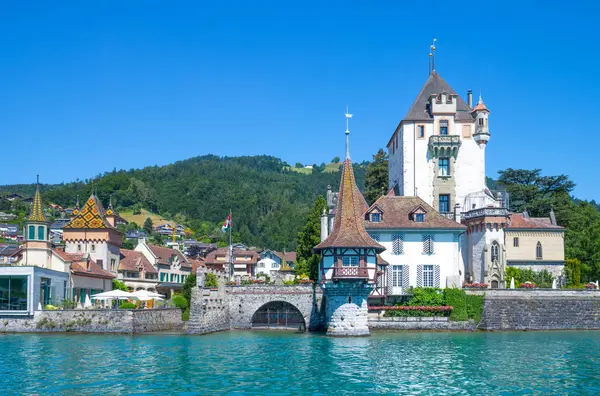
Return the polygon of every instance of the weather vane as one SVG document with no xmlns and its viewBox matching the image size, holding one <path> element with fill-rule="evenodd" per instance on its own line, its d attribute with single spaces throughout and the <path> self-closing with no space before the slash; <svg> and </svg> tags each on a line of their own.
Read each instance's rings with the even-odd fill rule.
<svg viewBox="0 0 600 396">
<path fill-rule="evenodd" d="M 347 106 L 345 115 L 346 119 L 346 132 L 345 130 L 346 138 L 346 154 L 345 158 L 348 159 L 350 158 L 349 147 L 349 133 L 350 135 L 349 126 L 349 119 L 352 118 L 353 115 L 349 113 L 348 106 Z"/>
<path fill-rule="evenodd" d="M 436 45 L 435 47 L 436 42 L 436 38 L 433 38 L 433 42 L 430 46 L 430 51 L 429 55 L 430 61 L 430 73 L 434 71 L 435 69 L 435 57 Z"/>
</svg>

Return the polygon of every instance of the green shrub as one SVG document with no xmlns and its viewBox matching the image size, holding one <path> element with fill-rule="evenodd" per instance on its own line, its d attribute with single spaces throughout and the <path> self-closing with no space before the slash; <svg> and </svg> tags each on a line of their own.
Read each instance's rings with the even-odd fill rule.
<svg viewBox="0 0 600 396">
<path fill-rule="evenodd" d="M 466 306 L 468 317 L 469 319 L 473 319 L 476 324 L 480 322 L 483 311 L 484 302 L 485 296 L 483 295 L 466 295 Z"/>
<path fill-rule="evenodd" d="M 186 298 L 183 295 L 179 294 L 175 294 L 172 298 L 171 300 L 175 307 L 179 308 L 183 310 L 187 309 L 188 307 L 188 302 Z"/>
<path fill-rule="evenodd" d="M 47 310 L 58 310 L 58 307 L 56 307 L 50 304 L 48 304 L 44 306 L 44 309 Z"/>
<path fill-rule="evenodd" d="M 113 290 L 119 290 L 128 292 L 129 290 L 127 286 L 123 282 L 116 279 L 113 279 L 112 282 L 112 286 Z"/>
<path fill-rule="evenodd" d="M 412 296 L 406 305 L 413 306 L 440 306 L 444 305 L 444 295 L 441 289 L 437 288 L 414 288 L 412 292 Z"/>
<path fill-rule="evenodd" d="M 209 287 L 214 288 L 218 287 L 218 283 L 217 276 L 214 274 L 210 273 L 206 273 L 205 282 L 205 287 Z"/>
<path fill-rule="evenodd" d="M 185 321 L 189 321 L 190 315 L 190 310 L 191 309 L 187 308 L 182 312 L 182 320 Z"/>
<path fill-rule="evenodd" d="M 506 274 L 506 281 L 509 286 L 512 278 L 514 278 L 516 287 L 519 287 L 520 284 L 527 282 L 531 282 L 535 284 L 537 288 L 550 288 L 552 285 L 554 279 L 552 275 L 549 271 L 545 270 L 541 271 L 534 271 L 530 269 L 521 269 L 513 267 L 507 267 Z"/>
<path fill-rule="evenodd" d="M 78 304 L 74 301 L 73 301 L 66 299 L 61 302 L 60 307 L 63 309 L 75 309 L 77 305 Z"/>
<path fill-rule="evenodd" d="M 457 321 L 465 321 L 469 318 L 467 310 L 467 306 L 466 293 L 464 290 L 456 288 L 448 288 L 444 290 L 444 295 L 445 305 L 454 307 L 449 317 L 450 320 Z"/>
<path fill-rule="evenodd" d="M 196 275 L 192 274 L 193 275 L 190 275 L 186 278 L 182 287 L 182 293 L 188 302 L 191 302 L 192 293 L 192 289 L 196 286 Z"/>
<path fill-rule="evenodd" d="M 133 309 L 137 308 L 136 304 L 135 303 L 127 302 L 121 302 L 119 306 L 119 308 L 124 309 Z"/>
</svg>

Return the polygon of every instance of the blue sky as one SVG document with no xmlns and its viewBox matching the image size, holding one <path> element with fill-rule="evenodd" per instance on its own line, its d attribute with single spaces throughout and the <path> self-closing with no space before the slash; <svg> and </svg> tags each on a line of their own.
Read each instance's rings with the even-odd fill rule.
<svg viewBox="0 0 600 396">
<path fill-rule="evenodd" d="M 4 153 L 17 156 L 16 165 L 0 174 L 0 184 L 33 182 L 38 172 L 47 184 L 86 178 L 108 170 L 162 164 L 210 153 L 229 156 L 263 154 L 278 156 L 291 163 L 322 163 L 344 154 L 344 107 L 348 103 L 353 114 L 351 144 L 353 161 L 363 161 L 385 145 L 427 78 L 429 43 L 437 36 L 437 71 L 464 97 L 468 89 L 482 93 L 490 113 L 491 140 L 487 149 L 487 175 L 494 177 L 500 168 L 542 168 L 545 174 L 568 174 L 577 184 L 575 195 L 587 199 L 600 198 L 597 176 L 586 170 L 596 168 L 598 133 L 594 125 L 600 87 L 595 75 L 600 56 L 594 39 L 598 4 L 573 1 L 556 10 L 543 2 L 312 2 L 226 2 L 157 2 L 149 1 L 49 2 L 3 3 L 0 21 L 0 135 Z"/>
</svg>

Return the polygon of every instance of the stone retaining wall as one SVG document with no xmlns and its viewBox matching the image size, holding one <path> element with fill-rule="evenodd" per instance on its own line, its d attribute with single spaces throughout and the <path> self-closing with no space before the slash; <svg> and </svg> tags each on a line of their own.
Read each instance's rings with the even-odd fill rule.
<svg viewBox="0 0 600 396">
<path fill-rule="evenodd" d="M 485 290 L 484 310 L 482 319 L 478 326 L 479 329 L 492 331 L 505 330 L 567 330 L 600 329 L 600 291 L 572 290 L 529 290 L 509 289 L 507 290 Z M 472 294 L 479 294 L 484 293 L 479 291 L 473 291 Z"/>
<path fill-rule="evenodd" d="M 379 319 L 369 318 L 368 326 L 372 330 L 399 330 L 412 331 L 416 330 L 441 331 L 476 331 L 476 325 L 472 320 L 468 321 L 449 321 L 447 317 L 399 317 L 397 318 L 385 318 Z"/>
<path fill-rule="evenodd" d="M 231 329 L 231 321 L 229 307 L 225 293 L 221 290 L 212 290 L 208 288 L 195 287 L 192 291 L 192 301 L 190 311 L 190 319 L 187 325 L 188 333 L 193 334 L 203 334 Z"/>
<path fill-rule="evenodd" d="M 0 332 L 78 332 L 101 333 L 125 333 L 129 334 L 153 331 L 160 331 L 179 330 L 183 328 L 183 322 L 181 318 L 181 310 L 177 308 L 163 308 L 165 309 L 133 310 L 124 309 L 114 310 L 93 309 L 87 310 L 67 310 L 45 311 L 35 311 L 33 316 L 0 316 Z"/>
</svg>

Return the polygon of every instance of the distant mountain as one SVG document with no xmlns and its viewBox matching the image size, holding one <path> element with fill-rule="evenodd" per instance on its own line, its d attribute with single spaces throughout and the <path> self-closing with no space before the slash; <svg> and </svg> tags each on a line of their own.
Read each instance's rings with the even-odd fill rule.
<svg viewBox="0 0 600 396">
<path fill-rule="evenodd" d="M 221 157 L 208 155 L 189 159 L 164 166 L 148 167 L 138 170 L 108 172 L 92 181 L 53 185 L 43 185 L 43 201 L 59 204 L 64 207 L 73 207 L 78 195 L 83 202 L 90 194 L 93 185 L 97 195 L 106 207 L 112 194 L 113 205 L 122 208 L 142 208 L 187 224 L 199 236 L 214 233 L 217 223 L 224 221 L 229 211 L 233 210 L 233 229 L 236 239 L 253 246 L 295 250 L 297 233 L 305 221 L 306 212 L 319 194 L 324 194 L 329 183 L 336 190 L 339 186 L 340 172 L 330 169 L 324 173 L 317 169 L 307 174 L 291 170 L 289 165 L 278 158 L 267 156 Z M 35 190 L 35 185 L 0 186 L 0 192 L 16 192 L 30 197 Z M 354 165 L 357 184 L 363 188 L 366 163 Z"/>
</svg>

